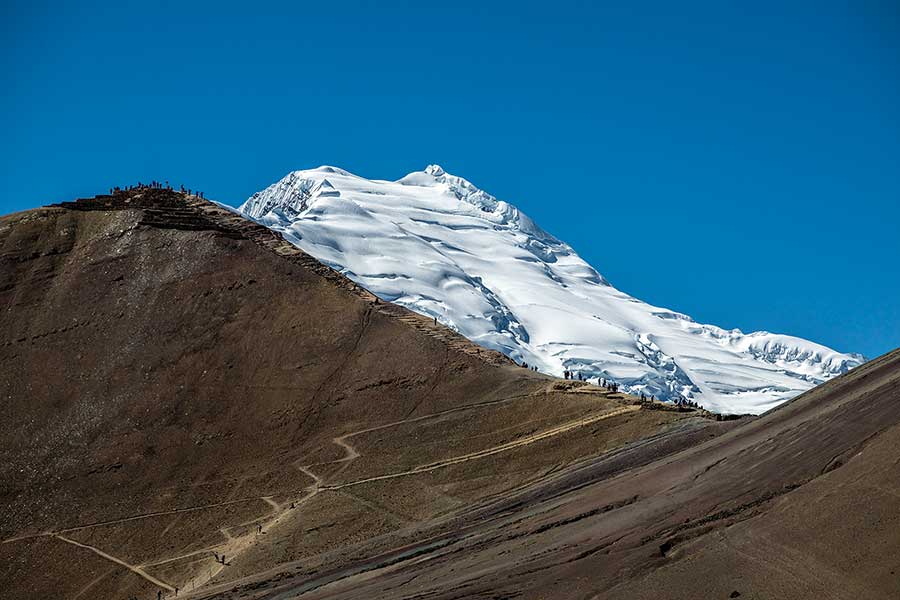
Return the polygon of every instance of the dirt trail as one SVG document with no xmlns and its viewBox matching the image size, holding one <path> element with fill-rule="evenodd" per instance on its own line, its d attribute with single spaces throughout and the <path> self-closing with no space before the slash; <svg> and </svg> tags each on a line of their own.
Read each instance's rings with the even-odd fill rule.
<svg viewBox="0 0 900 600">
<path fill-rule="evenodd" d="M 244 498 L 203 505 L 135 515 L 118 519 L 98 522 L 51 531 L 17 536 L 0 541 L 0 544 L 4 544 L 32 538 L 54 536 L 64 533 L 68 533 L 102 526 L 118 524 L 132 521 L 181 513 L 190 512 L 234 504 L 261 500 L 265 501 L 266 497 L 261 496 L 257 497 Z"/>
<path fill-rule="evenodd" d="M 323 479 L 319 476 L 313 472 L 307 467 L 299 465 L 295 463 L 296 468 L 314 480 L 313 487 L 317 490 L 319 486 L 323 483 Z"/>
<path fill-rule="evenodd" d="M 345 441 L 349 437 L 356 435 L 362 432 L 357 432 L 349 434 L 339 437 L 333 438 L 333 442 L 343 448 L 346 452 L 346 456 L 335 462 L 349 462 L 359 457 L 361 455 L 355 449 Z"/>
<path fill-rule="evenodd" d="M 162 560 L 150 563 L 144 563 L 138 566 L 141 568 L 157 566 L 177 561 L 195 556 L 210 555 L 212 548 L 206 548 L 187 553 L 182 555 L 170 557 Z"/>
<path fill-rule="evenodd" d="M 627 406 L 604 414 L 587 417 L 565 423 L 556 427 L 493 447 L 424 465 L 405 471 L 372 477 L 345 483 L 321 486 L 321 490 L 336 490 L 365 483 L 423 473 L 432 471 L 465 462 L 508 451 L 552 437 L 586 425 L 627 413 L 639 411 L 641 406 Z M 356 456 L 360 454 L 344 443 L 340 444 L 353 451 Z"/>
<path fill-rule="evenodd" d="M 272 506 L 272 512 L 256 519 L 239 525 L 243 526 L 255 523 L 263 524 L 265 530 L 269 531 L 278 525 L 284 516 L 296 509 L 319 493 L 322 479 L 307 468 L 299 465 L 295 461 L 294 466 L 299 470 L 313 479 L 313 483 L 305 488 L 306 494 L 294 501 L 286 501 L 281 504 L 276 503 L 270 495 L 260 498 Z M 215 549 L 231 558 L 231 562 L 253 544 L 257 537 L 258 533 L 254 530 L 242 535 L 233 536 L 228 530 L 232 528 L 219 529 L 227 538 L 225 543 L 209 548 L 200 550 L 210 552 Z M 222 564 L 217 562 L 215 569 L 209 571 L 204 583 L 200 583 L 200 589 L 220 574 L 224 568 L 232 563 Z M 183 558 L 199 553 L 195 552 L 178 558 Z M 162 562 L 172 562 L 170 560 Z"/>
<path fill-rule="evenodd" d="M 349 433 L 336 437 L 333 441 L 347 450 L 354 455 L 354 458 L 359 456 L 359 454 L 343 442 L 348 438 L 366 433 L 431 419 L 459 412 L 478 409 L 505 403 L 520 399 L 543 395 L 543 391 L 526 394 L 520 394 L 498 399 L 464 405 L 420 416 L 407 418 L 389 423 L 366 428 Z M 341 462 L 349 459 L 345 457 L 334 462 Z"/>
<path fill-rule="evenodd" d="M 132 565 L 93 546 L 75 541 L 61 534 L 138 520 L 196 511 L 247 502 L 262 501 L 273 507 L 271 512 L 248 523 L 265 523 L 266 530 L 276 526 L 286 514 L 323 491 L 333 491 L 370 482 L 424 473 L 508 451 L 552 437 L 605 419 L 640 410 L 640 406 L 627 406 L 597 415 L 582 417 L 534 434 L 488 448 L 424 465 L 405 471 L 380 475 L 353 481 L 328 485 L 322 477 L 313 471 L 312 467 L 344 462 L 344 468 L 362 455 L 348 440 L 352 437 L 375 431 L 436 418 L 449 414 L 503 403 L 533 395 L 527 394 L 495 400 L 467 405 L 358 430 L 335 437 L 332 442 L 344 450 L 345 455 L 337 460 L 309 465 L 293 464 L 298 469 L 314 481 L 305 488 L 306 493 L 296 501 L 279 504 L 270 495 L 232 499 L 221 502 L 142 514 L 47 532 L 20 536 L 0 541 L 4 543 L 39 537 L 53 537 L 62 541 L 91 551 L 105 559 L 129 570 L 163 589 L 174 592 L 174 587 L 146 573 L 142 567 L 152 567 L 203 554 L 218 551 L 234 559 L 252 545 L 256 532 L 235 536 L 229 531 L 233 527 L 224 527 L 219 530 L 225 538 L 225 543 L 143 565 Z M 216 563 L 217 567 L 210 572 L 207 583 L 218 575 L 227 565 Z M 344 472 L 342 468 L 331 477 Z"/>
<path fill-rule="evenodd" d="M 358 430 L 333 438 L 333 443 L 341 447 L 345 452 L 345 456 L 337 460 L 311 464 L 302 467 L 295 463 L 295 467 L 316 480 L 319 485 L 323 482 L 322 478 L 310 471 L 310 467 L 347 462 L 354 460 L 360 456 L 359 452 L 345 440 L 352 437 L 371 432 L 426 420 L 432 419 L 454 413 L 482 408 L 542 394 L 544 392 L 532 392 L 534 393 L 514 395 L 504 398 L 460 406 L 436 412 L 400 420 Z M 606 397 L 609 393 L 602 392 Z"/>
<path fill-rule="evenodd" d="M 313 479 L 313 483 L 307 487 L 308 493 L 299 500 L 294 502 L 295 508 L 324 491 L 339 492 L 345 488 L 369 482 L 423 473 L 508 451 L 546 439 L 600 421 L 640 410 L 641 406 L 631 405 L 622 407 L 603 413 L 579 418 L 531 435 L 478 451 L 419 466 L 407 471 L 387 474 L 339 484 L 327 485 L 321 476 L 312 471 L 310 467 L 341 463 L 349 463 L 362 455 L 346 440 L 352 437 L 370 432 L 433 418 L 447 414 L 498 403 L 527 396 L 523 395 L 490 402 L 475 404 L 358 430 L 333 438 L 332 442 L 344 449 L 346 455 L 336 460 L 302 466 L 297 460 L 293 464 L 298 470 Z M 233 538 L 228 545 L 230 556 L 237 556 L 250 545 L 247 540 L 240 538 Z M 291 503 L 285 503 L 280 510 L 276 510 L 269 517 L 258 519 L 262 521 L 270 519 L 266 529 L 274 527 L 290 509 L 283 507 Z M 211 581 L 222 570 L 220 566 L 207 581 Z M 210 588 L 201 587 L 196 593 L 208 593 Z M 234 582 L 222 582 L 210 586 L 232 585 Z M 194 595 L 193 590 L 188 596 Z"/>
<path fill-rule="evenodd" d="M 302 466 L 296 461 L 293 466 L 314 480 L 312 484 L 306 488 L 307 494 L 293 503 L 295 508 L 304 503 L 323 491 L 334 491 L 369 482 L 406 476 L 433 471 L 438 469 L 512 450 L 527 445 L 609 418 L 641 410 L 641 406 L 627 406 L 596 415 L 582 417 L 543 431 L 485 449 L 421 466 L 405 471 L 366 478 L 349 482 L 328 485 L 321 476 L 312 471 L 312 467 L 330 464 L 345 463 L 345 467 L 362 455 L 346 439 L 366 433 L 433 418 L 451 413 L 512 400 L 525 395 L 461 407 L 372 427 L 362 429 L 333 438 L 332 442 L 344 449 L 346 455 L 333 461 Z M 284 508 L 289 502 L 279 507 L 269 498 L 265 499 L 275 507 L 273 513 L 255 521 L 268 522 L 267 529 L 276 525 L 290 508 Z M 230 539 L 228 545 L 231 555 L 236 556 L 250 544 L 243 537 Z"/>
<path fill-rule="evenodd" d="M 175 591 L 174 587 L 146 573 L 139 567 L 128 563 L 120 559 L 102 551 L 95 547 L 81 543 L 57 534 L 52 537 L 81 548 L 87 549 L 107 560 L 118 564 L 122 566 L 153 584 L 171 592 Z"/>
</svg>

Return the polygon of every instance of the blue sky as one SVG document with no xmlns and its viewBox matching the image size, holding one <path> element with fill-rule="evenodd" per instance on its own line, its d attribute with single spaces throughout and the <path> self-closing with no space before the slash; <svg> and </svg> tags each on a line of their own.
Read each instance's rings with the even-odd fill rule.
<svg viewBox="0 0 900 600">
<path fill-rule="evenodd" d="M 55 3 L 6 1 L 0 5 L 0 214 L 106 190 L 109 186 L 154 178 L 183 183 L 233 205 L 292 170 L 331 163 L 370 178 L 394 179 L 434 162 L 515 204 L 576 249 L 617 287 L 637 297 L 722 326 L 789 333 L 872 357 L 900 345 L 900 9 L 895 2 L 820 3 L 727 3 L 454 2 L 206 3 L 175 2 Z"/>
</svg>

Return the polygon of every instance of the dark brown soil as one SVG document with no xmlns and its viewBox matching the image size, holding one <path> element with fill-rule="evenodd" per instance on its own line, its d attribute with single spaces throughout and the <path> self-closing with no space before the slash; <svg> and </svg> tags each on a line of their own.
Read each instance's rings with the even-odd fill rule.
<svg viewBox="0 0 900 600">
<path fill-rule="evenodd" d="M 575 385 L 554 390 L 554 379 L 528 371 L 403 308 L 383 302 L 266 230 L 207 202 L 164 190 L 139 190 L 0 217 L 0 395 L 4 406 L 0 435 L 0 598 L 156 598 L 156 590 L 204 593 L 230 589 L 240 581 L 262 594 L 279 582 L 305 580 L 409 543 L 431 529 L 443 536 L 474 510 L 489 511 L 540 482 L 554 482 L 575 465 L 639 441 L 646 457 L 690 446 L 733 427 L 686 413 L 642 410 L 625 397 Z M 611 471 L 626 468 L 609 457 Z"/>
<path fill-rule="evenodd" d="M 712 420 L 698 413 L 653 410 L 633 404 L 633 398 L 532 373 L 400 307 L 382 302 L 263 228 L 196 198 L 159 190 L 139 190 L 0 218 L 0 374 L 0 598 L 155 598 L 158 590 L 195 598 L 573 598 L 634 599 L 735 598 L 900 598 L 900 350 L 883 356 L 757 419 Z"/>
<path fill-rule="evenodd" d="M 900 413 L 900 351 L 892 352 L 808 393 L 777 410 L 704 443 L 680 451 L 658 454 L 648 463 L 648 446 L 643 442 L 587 461 L 439 524 L 426 526 L 406 538 L 409 544 L 387 552 L 375 544 L 358 550 L 359 561 L 325 573 L 301 573 L 288 580 L 269 579 L 246 598 L 372 598 L 609 598 L 613 599 L 752 598 L 900 598 Z M 243 587 L 216 597 L 235 598 L 251 589 Z"/>
</svg>

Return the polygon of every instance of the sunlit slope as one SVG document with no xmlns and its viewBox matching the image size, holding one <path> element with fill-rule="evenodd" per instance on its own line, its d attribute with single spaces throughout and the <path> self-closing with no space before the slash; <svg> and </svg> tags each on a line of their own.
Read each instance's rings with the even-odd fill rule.
<svg viewBox="0 0 900 600">
<path fill-rule="evenodd" d="M 255 590 L 257 599 L 292 598 L 342 600 L 395 597 L 444 599 L 473 598 L 664 600 L 734 598 L 817 600 L 822 598 L 875 600 L 900 597 L 900 502 L 900 467 L 896 449 L 900 440 L 900 349 L 872 361 L 718 437 L 685 449 L 660 452 L 645 440 L 545 476 L 492 503 L 474 507 L 452 519 L 413 530 L 391 550 L 373 542 L 348 565 L 284 578 L 269 578 L 215 597 L 232 599 Z"/>
</svg>

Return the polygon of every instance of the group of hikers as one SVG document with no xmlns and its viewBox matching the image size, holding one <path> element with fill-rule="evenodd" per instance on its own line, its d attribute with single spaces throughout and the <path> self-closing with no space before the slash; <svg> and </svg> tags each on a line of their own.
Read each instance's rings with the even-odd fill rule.
<svg viewBox="0 0 900 600">
<path fill-rule="evenodd" d="M 701 408 L 697 402 L 681 397 L 676 401 L 676 405 L 680 407 L 690 408 L 697 409 Z"/>
<path fill-rule="evenodd" d="M 145 184 L 139 181 L 137 184 L 121 187 L 117 186 L 110 188 L 109 193 L 111 195 L 125 191 L 139 190 L 144 189 L 162 189 L 172 191 L 174 188 L 170 185 L 168 181 L 160 182 L 154 180 L 147 184 Z M 188 195 L 196 195 L 200 198 L 204 198 L 204 192 L 200 191 L 197 191 L 193 194 L 191 189 L 181 185 L 180 188 L 180 192 Z"/>
<path fill-rule="evenodd" d="M 600 377 L 597 381 L 597 385 L 611 392 L 615 393 L 619 391 L 619 384 L 614 381 Z M 674 403 L 678 408 L 685 408 L 700 409 L 700 405 L 696 402 L 680 396 Z M 573 371 L 566 369 L 563 374 L 565 379 L 584 381 L 589 381 L 589 377 L 584 376 L 582 373 Z M 642 402 L 656 402 L 655 395 L 647 395 L 640 391 L 639 395 Z M 527 362 L 523 362 L 521 366 L 537 372 L 538 370 L 537 366 L 530 366 Z"/>
<path fill-rule="evenodd" d="M 226 560 L 226 556 L 224 553 L 220 555 L 217 551 L 213 551 L 216 563 L 219 563 L 223 565 L 227 565 Z M 157 600 L 162 600 L 163 596 L 162 590 L 157 590 Z M 176 585 L 174 588 L 174 594 L 176 598 L 180 589 Z M 257 529 L 258 534 L 262 533 L 262 526 L 258 524 Z M 133 596 L 129 596 L 128 600 L 137 600 L 137 598 Z M 291 507 L 294 508 L 294 503 L 292 503 Z"/>
<path fill-rule="evenodd" d="M 684 408 L 691 409 L 698 409 L 703 408 L 698 403 L 683 397 L 680 397 L 672 402 L 680 409 Z M 640 394 L 640 398 L 642 402 L 653 402 L 657 399 L 652 395 L 647 396 L 642 391 Z"/>
<path fill-rule="evenodd" d="M 606 389 L 612 392 L 618 392 L 619 388 L 619 384 L 611 380 L 608 380 L 604 378 L 598 378 L 597 385 Z M 563 374 L 566 380 L 590 381 L 588 377 L 579 372 L 576 372 L 566 369 Z M 526 362 L 522 362 L 521 367 L 537 372 L 538 370 L 538 366 L 530 365 Z"/>
<path fill-rule="evenodd" d="M 597 379 L 597 385 L 611 392 L 616 393 L 619 391 L 619 384 L 614 381 L 601 377 Z M 696 402 L 680 396 L 674 403 L 678 408 L 683 408 L 700 409 L 700 405 Z M 585 376 L 581 373 L 566 369 L 563 374 L 565 379 L 581 381 L 589 381 L 589 377 Z M 643 392 L 639 392 L 641 402 L 656 402 L 655 395 L 647 395 Z M 530 370 L 539 371 L 536 366 L 530 365 L 524 361 L 521 366 Z"/>
<path fill-rule="evenodd" d="M 564 370 L 564 378 L 569 379 L 581 381 L 588 381 L 589 378 L 585 376 L 581 373 L 577 373 L 569 370 Z M 598 383 L 600 381 L 598 378 Z"/>
<path fill-rule="evenodd" d="M 598 381 L 598 385 L 614 393 L 618 392 L 619 388 L 619 384 L 611 380 L 600 378 Z"/>
<path fill-rule="evenodd" d="M 612 392 L 618 392 L 619 388 L 619 384 L 611 380 L 600 377 L 597 380 L 597 385 Z M 568 370 L 564 370 L 564 378 L 567 379 L 582 381 L 589 381 L 590 378 L 581 373 Z"/>
</svg>

